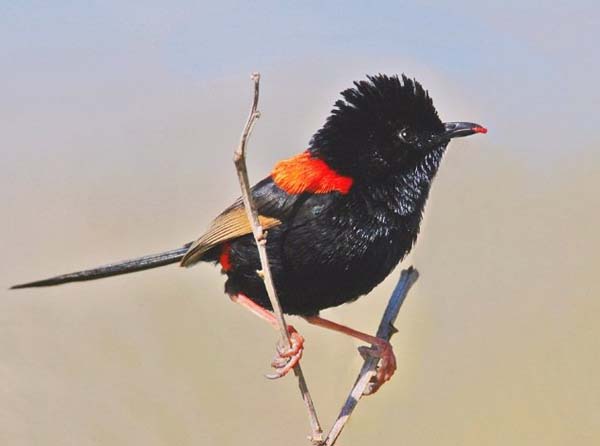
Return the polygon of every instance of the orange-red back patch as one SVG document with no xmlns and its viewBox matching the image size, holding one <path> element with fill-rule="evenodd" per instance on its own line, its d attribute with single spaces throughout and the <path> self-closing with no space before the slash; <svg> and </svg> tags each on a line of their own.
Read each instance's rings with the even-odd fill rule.
<svg viewBox="0 0 600 446">
<path fill-rule="evenodd" d="M 298 194 L 308 192 L 320 194 L 336 191 L 346 195 L 352 186 L 353 182 L 353 178 L 340 175 L 328 166 L 325 161 L 312 157 L 310 153 L 306 151 L 289 159 L 278 162 L 271 173 L 271 176 L 275 184 L 289 194 Z"/>
</svg>

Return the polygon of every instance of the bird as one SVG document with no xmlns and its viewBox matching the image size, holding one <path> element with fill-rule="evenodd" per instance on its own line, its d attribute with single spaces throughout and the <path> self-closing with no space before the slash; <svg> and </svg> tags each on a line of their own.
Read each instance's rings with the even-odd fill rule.
<svg viewBox="0 0 600 446">
<path fill-rule="evenodd" d="M 431 186 L 450 141 L 455 138 L 487 133 L 486 127 L 470 122 L 442 122 L 427 90 L 415 79 L 402 75 L 375 74 L 354 82 L 351 87 L 341 92 L 324 124 L 310 139 L 307 149 L 290 158 L 277 162 L 269 175 L 250 188 L 259 216 L 259 221 L 268 234 L 266 246 L 275 287 L 284 313 L 302 317 L 309 323 L 349 335 L 373 346 L 372 354 L 381 359 L 375 379 L 374 390 L 390 379 L 396 369 L 396 360 L 391 344 L 387 341 L 321 317 L 319 311 L 357 300 L 382 282 L 411 250 L 416 241 Z M 49 286 L 98 279 L 177 263 L 186 268 L 201 262 L 210 262 L 221 266 L 221 272 L 226 275 L 225 292 L 231 299 L 277 328 L 277 324 L 260 271 L 261 266 L 255 240 L 241 197 L 218 215 L 199 238 L 176 249 L 95 268 L 13 286 L 13 289 Z M 301 360 L 305 339 L 290 325 L 291 344 L 288 348 L 278 347 L 278 354 L 271 364 L 275 371 L 272 377 L 283 377 Z"/>
</svg>

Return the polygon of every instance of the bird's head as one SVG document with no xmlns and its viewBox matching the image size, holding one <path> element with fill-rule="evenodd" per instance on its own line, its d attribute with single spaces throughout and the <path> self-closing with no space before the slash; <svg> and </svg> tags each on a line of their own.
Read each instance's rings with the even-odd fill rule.
<svg viewBox="0 0 600 446">
<path fill-rule="evenodd" d="M 477 124 L 464 122 L 442 123 L 428 93 L 419 83 L 406 77 L 390 76 L 380 74 L 354 83 L 354 87 L 341 92 L 343 99 L 338 100 L 326 123 L 311 139 L 309 151 L 322 159 L 338 172 L 356 179 L 367 177 L 371 181 L 376 177 L 384 177 L 410 170 L 429 159 L 431 154 L 439 154 L 439 158 L 452 138 L 487 132 L 485 128 Z"/>
</svg>

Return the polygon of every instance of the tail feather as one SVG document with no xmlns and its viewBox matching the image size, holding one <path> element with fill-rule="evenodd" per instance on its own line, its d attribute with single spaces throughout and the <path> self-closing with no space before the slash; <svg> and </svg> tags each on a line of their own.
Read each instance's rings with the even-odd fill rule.
<svg viewBox="0 0 600 446">
<path fill-rule="evenodd" d="M 109 264 L 95 268 L 57 276 L 50 278 L 12 286 L 11 289 L 16 289 L 36 287 L 52 286 L 72 282 L 84 281 L 119 275 L 159 267 L 180 261 L 186 253 L 191 244 L 191 242 L 179 248 L 156 254 L 150 255 L 115 263 Z"/>
</svg>

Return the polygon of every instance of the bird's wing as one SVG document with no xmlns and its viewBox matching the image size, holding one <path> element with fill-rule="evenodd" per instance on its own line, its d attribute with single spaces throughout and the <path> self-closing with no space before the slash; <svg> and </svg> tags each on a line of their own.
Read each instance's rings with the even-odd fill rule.
<svg viewBox="0 0 600 446">
<path fill-rule="evenodd" d="M 214 219 L 207 231 L 193 243 L 181 261 L 181 266 L 190 266 L 199 261 L 208 250 L 224 242 L 252 233 L 252 229 L 241 198 L 240 198 Z M 269 177 L 256 184 L 252 189 L 252 194 L 259 213 L 259 220 L 264 230 L 281 224 L 282 221 L 298 199 L 298 195 L 291 195 L 278 188 Z"/>
</svg>

